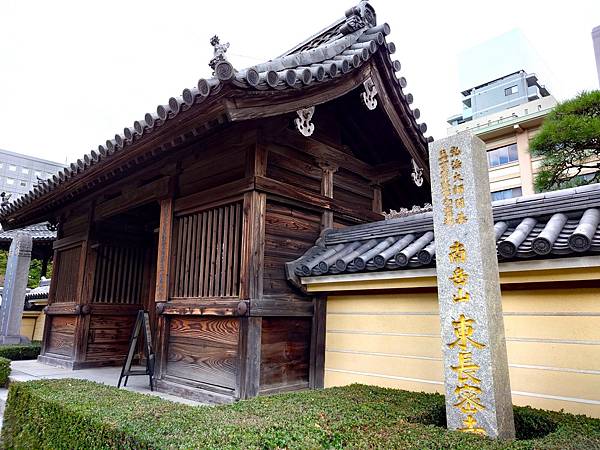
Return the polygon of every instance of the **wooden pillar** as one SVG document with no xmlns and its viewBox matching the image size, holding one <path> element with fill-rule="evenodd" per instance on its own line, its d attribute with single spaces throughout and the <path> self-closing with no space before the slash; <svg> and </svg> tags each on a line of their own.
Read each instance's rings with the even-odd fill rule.
<svg viewBox="0 0 600 450">
<path fill-rule="evenodd" d="M 169 197 L 160 201 L 160 218 L 158 244 L 155 302 L 166 302 L 169 297 L 169 269 L 171 257 L 173 218 L 173 198 Z"/>
<path fill-rule="evenodd" d="M 80 311 L 83 311 L 83 307 L 91 302 L 92 297 L 93 281 L 96 264 L 96 250 L 91 248 L 91 241 L 95 208 L 95 202 L 92 202 L 87 217 L 87 227 L 85 240 L 81 243 L 81 261 L 78 279 L 78 294 L 77 298 Z M 90 314 L 81 314 L 77 317 L 76 324 L 76 329 L 74 339 L 74 346 L 73 357 L 74 369 L 79 364 L 86 360 L 87 346 L 90 322 Z"/>
<path fill-rule="evenodd" d="M 334 175 L 339 167 L 328 162 L 324 161 L 316 161 L 322 170 L 321 191 L 321 195 L 332 199 L 334 195 Z M 333 228 L 333 212 L 328 210 L 323 212 L 321 223 L 321 229 Z"/>
<path fill-rule="evenodd" d="M 48 298 L 48 305 L 50 305 L 54 302 L 58 278 L 56 275 L 58 273 L 60 262 L 57 249 L 53 249 L 53 274 L 50 283 Z M 41 350 L 40 351 L 40 355 L 45 355 L 48 345 L 48 341 L 51 329 L 52 317 L 47 315 L 44 321 L 44 326 Z M 58 219 L 57 228 L 57 241 L 63 237 L 63 227 L 64 217 L 62 216 Z"/>
<path fill-rule="evenodd" d="M 253 191 L 244 194 L 243 203 L 243 220 L 240 277 L 240 299 L 249 300 L 251 310 L 253 301 L 263 298 L 265 227 L 266 203 L 266 194 Z M 240 324 L 238 386 L 237 393 L 238 397 L 242 399 L 253 397 L 259 394 L 260 386 L 261 345 L 262 317 L 255 317 L 245 316 L 240 318 Z M 267 163 L 267 148 L 257 139 L 257 144 L 248 150 L 246 169 L 246 176 L 265 176 Z"/>
<path fill-rule="evenodd" d="M 382 198 L 382 194 L 381 187 L 379 184 L 375 184 L 371 187 L 373 187 L 373 193 L 372 208 L 373 212 L 379 213 L 383 213 Z"/>
</svg>

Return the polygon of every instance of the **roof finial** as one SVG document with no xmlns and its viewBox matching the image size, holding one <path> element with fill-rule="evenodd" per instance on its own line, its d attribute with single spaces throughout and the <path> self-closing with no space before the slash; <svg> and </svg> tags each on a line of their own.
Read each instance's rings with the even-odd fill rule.
<svg viewBox="0 0 600 450">
<path fill-rule="evenodd" d="M 345 35 L 353 32 L 365 27 L 374 27 L 376 24 L 376 14 L 374 8 L 366 0 L 362 0 L 358 5 L 351 8 L 345 12 L 346 19 L 346 23 L 340 28 L 340 32 Z"/>
<path fill-rule="evenodd" d="M 213 70 L 213 75 L 222 81 L 229 81 L 233 79 L 235 75 L 235 70 L 231 64 L 226 60 L 225 54 L 230 45 L 229 43 L 221 44 L 219 37 L 216 35 L 210 39 L 210 43 L 214 48 L 214 53 L 213 57 L 209 63 L 209 65 Z"/>
</svg>

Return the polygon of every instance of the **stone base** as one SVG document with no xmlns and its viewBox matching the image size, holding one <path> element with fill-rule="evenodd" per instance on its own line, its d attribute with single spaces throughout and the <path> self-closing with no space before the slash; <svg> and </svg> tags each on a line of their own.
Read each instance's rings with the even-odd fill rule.
<svg viewBox="0 0 600 450">
<path fill-rule="evenodd" d="M 37 359 L 38 362 L 52 366 L 70 369 L 74 369 L 74 364 L 71 360 L 63 358 L 46 355 L 39 355 Z"/>
<path fill-rule="evenodd" d="M 30 339 L 24 336 L 0 336 L 0 345 L 11 345 L 24 344 L 28 344 L 32 343 Z"/>
</svg>

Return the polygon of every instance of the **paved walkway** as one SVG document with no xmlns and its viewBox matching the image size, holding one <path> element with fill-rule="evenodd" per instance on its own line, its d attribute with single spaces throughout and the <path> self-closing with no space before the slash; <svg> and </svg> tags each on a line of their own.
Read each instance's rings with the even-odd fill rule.
<svg viewBox="0 0 600 450">
<path fill-rule="evenodd" d="M 120 367 L 106 367 L 75 370 L 51 366 L 46 364 L 41 363 L 36 360 L 28 360 L 26 361 L 13 361 L 11 364 L 11 370 L 10 381 L 28 381 L 42 379 L 55 379 L 70 378 L 83 379 L 114 386 L 117 386 L 118 381 L 121 369 Z M 192 405 L 201 405 L 201 403 L 189 400 L 163 393 L 150 390 L 149 384 L 147 376 L 133 376 L 129 378 L 126 389 L 132 391 L 157 396 L 167 400 Z"/>
<path fill-rule="evenodd" d="M 27 361 L 11 361 L 11 369 L 10 382 L 17 381 L 29 381 L 43 379 L 54 379 L 69 378 L 84 379 L 113 386 L 117 385 L 121 369 L 120 367 L 108 367 L 74 370 L 56 367 L 40 363 L 36 360 L 29 360 Z M 142 376 L 132 376 L 128 381 L 127 390 L 145 394 L 157 396 L 164 399 L 180 403 L 196 406 L 202 405 L 201 403 L 193 401 L 167 394 L 150 390 L 148 382 L 148 377 Z M 0 424 L 2 423 L 3 415 L 8 392 L 7 388 L 0 388 Z"/>
</svg>

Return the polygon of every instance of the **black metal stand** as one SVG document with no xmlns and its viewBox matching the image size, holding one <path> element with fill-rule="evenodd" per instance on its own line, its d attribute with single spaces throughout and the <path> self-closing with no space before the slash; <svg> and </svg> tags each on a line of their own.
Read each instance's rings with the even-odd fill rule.
<svg viewBox="0 0 600 450">
<path fill-rule="evenodd" d="M 136 376 L 138 375 L 149 376 L 150 390 L 154 390 L 153 380 L 155 357 L 152 347 L 152 339 L 150 327 L 149 315 L 147 311 L 139 310 L 132 334 L 130 338 L 128 353 L 120 375 L 117 388 L 120 388 L 122 379 L 125 378 L 124 385 L 126 387 L 129 376 Z M 143 330 L 145 343 L 144 348 L 144 352 L 146 359 L 146 370 L 131 370 L 132 362 L 136 352 L 139 335 L 141 330 Z"/>
</svg>

